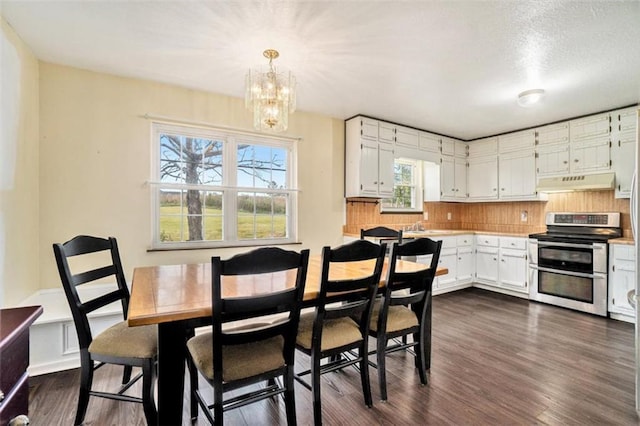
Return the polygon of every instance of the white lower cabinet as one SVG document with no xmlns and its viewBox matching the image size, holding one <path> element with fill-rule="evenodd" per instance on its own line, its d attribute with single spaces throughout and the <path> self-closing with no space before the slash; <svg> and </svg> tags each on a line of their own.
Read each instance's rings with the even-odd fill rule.
<svg viewBox="0 0 640 426">
<path fill-rule="evenodd" d="M 438 290 L 446 288 L 451 287 L 457 284 L 457 248 L 443 248 L 441 251 L 439 261 L 439 267 L 443 267 L 448 269 L 448 273 L 437 278 L 437 282 L 436 287 Z"/>
<path fill-rule="evenodd" d="M 463 235 L 443 237 L 430 237 L 435 240 L 442 240 L 443 242 L 439 260 L 439 267 L 443 267 L 448 269 L 448 274 L 436 277 L 433 288 L 433 293 L 438 294 L 447 292 L 470 286 L 473 280 L 475 273 L 475 269 L 473 248 L 474 236 L 470 235 Z M 415 262 L 426 264 L 430 264 L 431 260 L 431 256 L 418 256 Z"/>
<path fill-rule="evenodd" d="M 608 300 L 608 310 L 612 318 L 630 322 L 635 322 L 635 312 L 633 307 L 629 304 L 627 295 L 630 291 L 635 290 L 635 249 L 633 245 L 611 244 L 609 248 Z"/>
<path fill-rule="evenodd" d="M 498 271 L 499 241 L 497 236 L 476 235 L 476 282 L 492 285 L 497 285 L 498 279 Z"/>
<path fill-rule="evenodd" d="M 482 235 L 476 235 L 476 282 L 509 293 L 528 294 L 529 290 L 528 285 L 527 261 L 526 238 L 510 237 L 502 237 Z"/>
</svg>

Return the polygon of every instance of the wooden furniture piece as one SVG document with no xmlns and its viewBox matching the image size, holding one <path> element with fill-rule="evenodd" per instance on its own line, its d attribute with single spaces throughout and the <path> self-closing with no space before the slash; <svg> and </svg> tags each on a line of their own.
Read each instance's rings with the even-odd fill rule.
<svg viewBox="0 0 640 426">
<path fill-rule="evenodd" d="M 135 268 L 133 277 L 128 319 L 129 326 L 136 326 L 158 324 L 158 417 L 163 424 L 181 424 L 185 373 L 186 342 L 189 335 L 188 330 L 194 326 L 205 325 L 211 322 L 212 309 L 211 294 L 211 263 L 149 266 Z M 278 272 L 271 274 L 248 275 L 242 276 L 223 276 L 223 297 L 236 296 L 249 296 L 268 291 L 282 290 L 293 285 L 295 281 L 295 274 L 290 272 Z M 321 263 L 321 255 L 310 256 L 303 301 L 304 305 L 312 306 L 319 295 Z M 331 279 L 363 277 L 371 267 L 368 260 L 357 264 L 338 264 L 328 272 Z M 425 269 L 426 265 L 399 260 L 395 268 L 400 271 L 409 271 Z M 436 275 L 443 275 L 448 272 L 446 268 L 438 268 Z M 381 285 L 384 285 L 385 270 L 383 265 Z M 431 354 L 426 354 L 427 360 Z"/>
<path fill-rule="evenodd" d="M 89 236 L 78 236 L 62 244 L 52 244 L 61 280 L 74 321 L 79 343 L 81 367 L 81 379 L 77 413 L 73 424 L 81 424 L 84 420 L 90 396 L 112 399 L 129 402 L 138 402 L 143 404 L 146 419 L 149 424 L 156 424 L 157 415 L 154 400 L 155 366 L 157 355 L 157 329 L 154 325 L 142 327 L 129 327 L 126 321 L 130 295 L 126 283 L 116 240 L 113 236 L 107 239 Z M 124 365 L 122 387 L 115 393 L 100 392 L 92 390 L 93 372 L 106 363 Z M 124 320 L 93 336 L 87 315 L 95 310 L 115 302 L 121 302 Z M 84 284 L 98 281 L 107 278 L 116 281 L 116 289 L 108 293 L 89 300 L 81 300 L 76 287 Z M 143 383 L 142 398 L 134 397 L 123 393 L 142 377 Z M 82 260 L 93 266 L 70 268 L 69 257 L 82 256 Z M 131 379 L 131 375 L 133 366 L 142 368 L 142 373 Z"/>
<path fill-rule="evenodd" d="M 27 369 L 29 362 L 29 326 L 43 313 L 43 308 L 39 306 L 24 307 L 4 309 L 0 309 L 0 425 L 6 425 L 13 419 L 19 416 L 27 416 L 29 399 L 28 378 Z"/>
<path fill-rule="evenodd" d="M 398 243 L 402 243 L 403 234 L 403 230 L 395 230 L 387 227 L 381 226 L 368 229 L 361 229 L 360 234 L 360 239 L 364 239 L 367 237 L 373 237 L 378 239 L 382 242 L 392 243 L 393 241 L 397 241 Z M 390 245 L 386 248 L 389 249 Z"/>
<path fill-rule="evenodd" d="M 310 357 L 310 369 L 297 373 L 295 378 L 312 392 L 314 419 L 316 425 L 322 424 L 321 394 L 320 376 L 355 364 L 360 372 L 362 388 L 365 403 L 368 407 L 372 407 L 372 400 L 369 376 L 368 349 L 368 336 L 371 311 L 379 284 L 386 251 L 386 243 L 378 244 L 364 240 L 357 240 L 336 248 L 324 247 L 322 255 L 322 270 L 320 280 L 320 291 L 315 310 L 302 315 L 296 341 L 296 348 Z M 332 264 L 340 264 L 363 261 L 370 260 L 375 261 L 366 276 L 348 280 L 329 278 L 329 271 Z M 343 356 L 343 354 L 357 349 L 357 356 Z M 330 358 L 328 362 L 322 365 L 321 361 L 326 358 Z M 310 375 L 310 383 L 302 378 Z"/>
<path fill-rule="evenodd" d="M 421 383 L 426 385 L 427 381 L 426 371 L 428 367 L 425 354 L 431 350 L 425 346 L 430 342 L 429 337 L 431 333 L 431 296 L 433 283 L 443 241 L 435 241 L 428 238 L 420 238 L 401 245 L 394 243 L 391 250 L 386 286 L 383 290 L 384 296 L 382 300 L 376 304 L 371 320 L 369 333 L 377 339 L 376 352 L 378 374 L 381 397 L 383 401 L 387 400 L 386 376 L 386 355 L 390 353 L 411 348 L 418 347 L 414 352 L 415 364 L 418 369 Z M 430 256 L 431 260 L 430 267 L 424 270 L 411 272 L 400 272 L 395 269 L 399 257 L 406 256 Z M 407 342 L 407 335 L 413 335 L 413 342 Z M 394 341 L 394 345 L 388 346 L 390 340 Z"/>
<path fill-rule="evenodd" d="M 197 400 L 211 424 L 223 425 L 223 412 L 278 395 L 284 395 L 288 425 L 296 426 L 294 379 L 295 342 L 309 258 L 309 249 L 303 250 L 299 253 L 274 247 L 263 247 L 223 260 L 216 256 L 212 258 L 212 332 L 204 333 L 189 339 L 187 343 L 189 359 L 213 388 L 213 404 L 209 405 L 198 389 L 197 380 L 191 382 L 191 398 Z M 228 298 L 222 296 L 222 276 L 238 276 L 271 273 L 283 271 L 296 271 L 295 286 L 284 289 L 243 298 Z M 242 388 L 268 380 L 269 385 L 258 390 L 237 392 L 233 398 L 224 399 L 224 392 Z M 223 324 L 243 319 L 242 325 L 223 329 Z M 192 421 L 197 418 L 197 406 L 192 406 Z M 276 320 L 269 317 L 275 314 L 283 315 Z M 276 382 L 275 378 L 282 378 L 282 385 Z M 213 408 L 213 417 L 209 408 Z"/>
</svg>

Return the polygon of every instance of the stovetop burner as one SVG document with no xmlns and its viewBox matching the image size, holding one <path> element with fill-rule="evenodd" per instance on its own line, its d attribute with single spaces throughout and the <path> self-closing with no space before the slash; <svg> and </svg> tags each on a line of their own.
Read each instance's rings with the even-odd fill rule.
<svg viewBox="0 0 640 426">
<path fill-rule="evenodd" d="M 576 241 L 583 242 L 607 242 L 607 240 L 614 238 L 618 238 L 622 236 L 622 231 L 620 227 L 620 213 L 563 213 L 547 213 L 546 221 L 547 227 L 547 232 L 541 233 L 530 234 L 529 237 L 544 241 L 569 242 Z"/>
</svg>

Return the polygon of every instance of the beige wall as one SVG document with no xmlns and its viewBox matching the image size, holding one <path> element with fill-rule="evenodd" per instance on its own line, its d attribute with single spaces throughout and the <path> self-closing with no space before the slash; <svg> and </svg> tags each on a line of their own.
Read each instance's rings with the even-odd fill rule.
<svg viewBox="0 0 640 426">
<path fill-rule="evenodd" d="M 251 116 L 240 99 L 152 82 L 97 73 L 46 63 L 40 63 L 40 250 L 42 254 L 40 288 L 60 286 L 50 244 L 64 241 L 78 234 L 112 235 L 118 239 L 125 269 L 129 280 L 134 266 L 188 262 L 207 262 L 214 253 L 225 257 L 244 249 L 194 250 L 157 252 L 147 252 L 151 238 L 151 219 L 150 188 L 146 183 L 151 177 L 151 121 L 141 117 L 146 113 L 251 130 Z M 291 118 L 287 136 L 302 137 L 298 147 L 299 165 L 299 238 L 302 245 L 287 246 L 294 249 L 309 248 L 317 254 L 323 245 L 335 245 L 342 241 L 344 123 L 339 119 L 297 111 Z"/>
<path fill-rule="evenodd" d="M 39 288 L 38 278 L 39 256 L 38 233 L 39 228 L 38 214 L 39 196 L 38 179 L 39 158 L 38 149 L 38 113 L 38 61 L 28 47 L 0 16 L 0 201 L 0 307 L 14 305 Z"/>
</svg>

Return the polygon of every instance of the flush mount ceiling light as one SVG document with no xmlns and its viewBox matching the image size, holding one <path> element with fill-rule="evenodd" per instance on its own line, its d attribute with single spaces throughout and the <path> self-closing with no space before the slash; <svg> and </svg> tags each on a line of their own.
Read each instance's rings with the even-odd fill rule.
<svg viewBox="0 0 640 426">
<path fill-rule="evenodd" d="M 544 97 L 545 91 L 542 89 L 531 89 L 533 90 L 522 91 L 518 96 L 518 104 L 523 107 L 528 107 L 533 105 L 540 101 Z"/>
<path fill-rule="evenodd" d="M 267 68 L 249 70 L 246 79 L 246 85 L 245 104 L 247 108 L 253 111 L 254 119 L 254 126 L 256 130 L 278 132 L 285 131 L 288 127 L 288 115 L 296 110 L 296 96 L 295 92 L 296 80 L 290 71 L 277 70 L 273 64 L 273 60 L 279 57 L 279 51 L 272 49 L 267 49 L 262 53 L 269 61 Z"/>
</svg>

